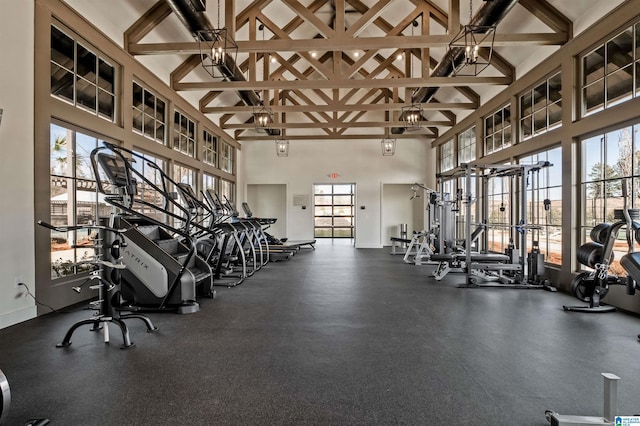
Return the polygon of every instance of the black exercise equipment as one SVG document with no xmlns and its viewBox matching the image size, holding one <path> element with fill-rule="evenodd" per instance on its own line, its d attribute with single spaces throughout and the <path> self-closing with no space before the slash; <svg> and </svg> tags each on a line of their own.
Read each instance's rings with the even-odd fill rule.
<svg viewBox="0 0 640 426">
<path fill-rule="evenodd" d="M 279 239 L 267 233 L 266 231 L 272 224 L 276 223 L 277 218 L 268 218 L 254 217 L 252 211 L 247 202 L 243 202 L 242 207 L 246 215 L 245 219 L 256 221 L 264 227 L 263 230 L 269 244 L 270 248 L 275 249 L 296 251 L 306 246 L 311 249 L 315 249 L 316 239 L 307 240 L 291 241 L 286 238 Z"/>
<path fill-rule="evenodd" d="M 211 213 L 212 221 L 209 226 L 213 234 L 211 238 L 198 240 L 200 248 L 208 262 L 213 265 L 214 275 L 214 286 L 220 286 L 233 287 L 241 284 L 248 277 L 246 252 L 243 248 L 246 240 L 242 234 L 243 228 L 235 226 L 229 222 L 234 213 L 226 208 L 215 191 L 208 189 L 203 193 L 203 200 L 206 207 Z M 264 257 L 263 264 L 268 261 L 268 252 L 261 252 Z"/>
<path fill-rule="evenodd" d="M 122 262 L 121 250 L 127 247 L 123 236 L 127 229 L 118 229 L 100 225 L 54 226 L 39 220 L 37 225 L 59 232 L 66 232 L 85 229 L 94 229 L 100 231 L 100 235 L 94 244 L 98 251 L 96 260 L 81 262 L 93 265 L 90 275 L 81 285 L 72 288 L 79 294 L 86 283 L 94 283 L 88 288 L 99 291 L 98 299 L 89 305 L 98 311 L 90 318 L 76 322 L 67 331 L 61 343 L 57 344 L 58 348 L 71 346 L 71 338 L 75 330 L 84 325 L 92 325 L 91 331 L 103 330 L 105 344 L 110 341 L 108 324 L 114 324 L 118 326 L 123 336 L 123 343 L 120 349 L 126 349 L 136 345 L 131 341 L 128 327 L 124 320 L 135 319 L 143 321 L 148 332 L 153 332 L 157 329 L 148 317 L 138 314 L 121 315 L 113 306 L 112 301 L 116 296 L 118 287 L 121 283 L 121 273 L 126 267 Z M 99 252 L 108 249 L 111 258 L 115 259 L 116 263 L 100 259 L 104 253 Z M 104 246 L 105 236 L 108 232 L 117 236 L 109 244 Z"/>
<path fill-rule="evenodd" d="M 614 218 L 619 221 L 611 224 L 602 223 L 595 226 L 590 233 L 591 241 L 584 244 L 579 247 L 576 254 L 579 263 L 593 270 L 579 273 L 572 281 L 571 292 L 575 297 L 584 302 L 588 302 L 589 306 L 563 306 L 563 310 L 591 313 L 602 313 L 615 311 L 616 307 L 599 304 L 609 292 L 609 285 L 626 285 L 628 294 L 633 294 L 635 287 L 633 276 L 625 277 L 619 277 L 609 273 L 609 268 L 614 259 L 614 245 L 621 230 L 626 227 L 627 243 L 630 251 L 633 246 L 632 236 L 638 234 L 639 224 L 634 221 L 640 218 L 640 209 L 627 209 L 625 201 L 625 209 L 614 209 Z M 632 254 L 626 254 L 621 260 L 621 266 L 628 271 L 634 269 Z M 623 180 L 623 192 L 626 201 L 626 185 Z"/>
<path fill-rule="evenodd" d="M 636 289 L 638 289 L 637 283 L 640 282 L 640 252 L 627 253 L 621 257 L 620 264 L 624 268 L 628 275 L 627 280 L 627 294 L 634 295 Z M 640 227 L 638 227 L 634 234 L 636 242 L 640 243 Z M 640 335 L 638 335 L 638 339 L 640 339 Z"/>
<path fill-rule="evenodd" d="M 122 273 L 116 305 L 118 309 L 154 311 L 176 311 L 183 314 L 197 312 L 200 306 L 195 299 L 197 295 L 213 297 L 213 275 L 210 266 L 196 255 L 196 241 L 190 234 L 192 226 L 196 225 L 191 211 L 176 200 L 175 193 L 170 192 L 170 187 L 180 191 L 179 185 L 154 163 L 139 153 L 104 142 L 103 146 L 94 149 L 90 154 L 98 191 L 105 195 L 105 201 L 117 209 L 108 220 L 110 227 L 127 229 L 122 236 L 128 247 L 123 252 L 123 262 L 127 267 Z M 149 167 L 154 168 L 161 182 L 152 181 L 132 165 L 137 161 L 141 161 Z M 158 199 L 150 200 L 144 195 L 150 192 L 156 194 Z M 113 243 L 114 235 L 105 235 L 106 244 Z M 138 181 L 145 187 L 145 194 L 138 193 Z"/>
<path fill-rule="evenodd" d="M 621 228 L 627 226 L 626 220 L 610 224 L 606 227 L 598 225 L 599 229 L 591 233 L 591 239 L 605 240 L 604 244 L 594 241 L 587 242 L 579 247 L 576 254 L 579 263 L 593 269 L 578 274 L 571 283 L 571 292 L 575 297 L 584 302 L 589 302 L 589 306 L 563 306 L 564 311 L 591 312 L 614 312 L 616 307 L 600 305 L 600 301 L 609 293 L 609 285 L 626 285 L 628 294 L 633 294 L 636 285 L 629 286 L 628 278 L 620 277 L 609 273 L 609 267 L 614 259 L 613 247 Z M 628 259 L 623 262 L 626 255 L 619 261 L 623 268 L 631 267 Z M 638 210 L 631 210 L 631 214 L 636 220 L 640 215 Z M 638 227 L 637 222 L 632 227 Z M 621 216 L 620 212 L 615 216 Z"/>
</svg>

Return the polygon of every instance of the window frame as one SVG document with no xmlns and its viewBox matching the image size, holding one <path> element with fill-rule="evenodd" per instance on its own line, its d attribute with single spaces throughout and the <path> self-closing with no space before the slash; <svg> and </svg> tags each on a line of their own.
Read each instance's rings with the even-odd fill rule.
<svg viewBox="0 0 640 426">
<path fill-rule="evenodd" d="M 132 83 L 132 109 L 133 113 L 132 118 L 132 131 L 148 139 L 164 145 L 167 143 L 167 111 L 168 102 L 160 97 L 154 92 L 138 82 L 134 79 Z M 146 94 L 154 97 L 153 118 L 144 110 L 147 108 L 146 101 L 147 97 Z M 141 90 L 141 97 L 142 95 L 141 105 L 142 109 L 136 107 L 135 102 L 135 86 L 138 86 Z M 147 116 L 154 122 L 153 131 L 153 135 L 149 135 L 146 130 Z M 158 101 L 160 101 L 164 104 L 164 108 L 161 119 L 159 119 L 158 108 Z M 136 111 L 141 117 L 140 124 L 141 128 L 139 129 L 135 125 Z M 158 127 L 160 124 L 162 128 L 162 138 L 158 139 Z"/>
<path fill-rule="evenodd" d="M 220 162 L 220 170 L 224 171 L 231 174 L 234 174 L 235 161 L 235 148 L 230 144 L 222 140 L 219 145 L 221 150 L 219 158 Z"/>
<path fill-rule="evenodd" d="M 511 105 L 508 104 L 503 107 L 493 112 L 491 115 L 487 116 L 483 119 L 484 127 L 484 149 L 483 151 L 485 155 L 491 154 L 507 148 L 513 145 L 513 141 L 511 115 Z M 500 114 L 500 126 L 497 126 L 496 116 Z M 489 140 L 491 143 L 491 148 L 489 148 Z M 499 140 L 499 145 L 495 142 Z M 491 125 L 489 127 L 489 121 Z"/>
<path fill-rule="evenodd" d="M 563 260 L 562 245 L 562 166 L 561 157 L 563 148 L 559 145 L 547 147 L 541 151 L 519 157 L 518 164 L 531 164 L 541 161 L 550 161 L 551 166 L 542 168 L 539 173 L 536 199 L 538 203 L 537 210 L 537 224 L 531 219 L 531 210 L 528 205 L 526 211 L 528 225 L 536 227 L 538 241 L 540 252 L 544 255 L 545 263 L 556 266 L 560 266 Z M 533 189 L 527 189 L 527 198 L 530 204 L 534 202 Z M 544 210 L 544 199 L 550 199 L 550 209 L 548 215 Z M 533 247 L 533 234 L 528 232 L 528 247 Z M 559 155 L 561 161 L 551 162 L 551 155 Z M 560 177 L 554 181 L 551 177 L 552 171 L 554 175 L 559 173 Z M 560 219 L 554 224 L 554 210 Z M 559 234 L 559 240 L 549 238 Z M 559 195 L 557 200 L 552 197 L 552 193 Z M 555 244 L 558 250 L 552 250 L 552 244 Z"/>
<path fill-rule="evenodd" d="M 196 158 L 198 129 L 196 121 L 192 119 L 184 113 L 177 109 L 174 109 L 174 118 L 172 136 L 173 134 L 172 143 L 172 149 L 193 158 Z M 182 125 L 186 121 L 186 127 Z M 186 129 L 186 133 L 182 132 Z M 194 130 L 191 132 L 191 127 Z M 176 139 L 178 142 L 176 145 Z"/>
<path fill-rule="evenodd" d="M 218 152 L 220 144 L 219 139 L 214 133 L 209 131 L 205 128 L 203 131 L 203 156 L 202 161 L 206 164 L 218 168 L 219 160 L 219 152 Z"/>
<path fill-rule="evenodd" d="M 521 93 L 518 97 L 519 119 L 519 142 L 526 141 L 557 128 L 562 125 L 562 71 L 557 69 L 547 77 L 539 82 L 529 89 Z M 559 84 L 559 88 L 557 92 L 560 96 L 554 100 L 551 95 L 552 80 Z M 551 124 L 550 118 L 551 116 L 550 108 L 559 107 L 559 112 L 552 116 L 559 118 Z M 536 119 L 544 114 L 544 125 L 536 129 Z M 540 93 L 542 86 L 544 86 L 544 97 Z M 530 99 L 528 105 L 525 105 L 525 99 Z M 529 133 L 525 132 L 528 127 Z"/>
<path fill-rule="evenodd" d="M 456 163 L 455 156 L 456 151 L 455 146 L 455 139 L 452 138 L 448 141 L 440 145 L 438 150 L 439 158 L 439 169 L 440 173 L 448 171 L 454 168 Z"/>
<path fill-rule="evenodd" d="M 640 47 L 637 43 L 640 30 L 640 22 L 634 22 L 606 38 L 579 57 L 579 76 L 577 81 L 579 96 L 579 114 L 582 119 L 640 96 Z M 629 63 L 613 70 L 609 70 L 609 45 L 616 39 L 631 29 L 631 58 Z M 625 68 L 629 68 L 631 73 L 630 90 L 626 93 L 613 99 L 609 99 L 609 79 L 613 76 L 624 72 Z M 599 75 L 590 80 L 585 70 L 589 57 L 602 50 L 602 66 L 596 70 Z M 601 102 L 588 109 L 587 103 L 587 90 L 596 88 L 601 85 L 597 93 Z"/>
<path fill-rule="evenodd" d="M 107 56 L 97 48 L 61 23 L 57 21 L 53 21 L 50 25 L 50 33 L 53 34 L 54 28 L 70 40 L 73 44 L 73 58 L 68 58 L 73 61 L 73 70 L 55 61 L 53 53 L 54 38 L 52 34 L 49 49 L 51 54 L 49 62 L 50 72 L 50 77 L 54 79 L 54 67 L 58 67 L 72 75 L 73 81 L 72 85 L 73 99 L 53 92 L 54 88 L 52 83 L 50 90 L 50 95 L 56 99 L 74 106 L 79 109 L 112 123 L 117 123 L 118 117 L 118 105 L 120 101 L 118 93 L 120 67 L 117 62 Z M 84 76 L 78 73 L 78 45 L 95 57 L 95 81 L 91 81 Z M 91 108 L 79 101 L 78 90 L 78 82 L 95 87 L 95 92 L 94 109 Z M 101 62 L 110 67 L 112 74 L 111 91 L 101 86 Z M 101 94 L 105 94 L 111 97 L 112 101 L 111 108 L 111 116 L 101 112 L 100 104 Z"/>
<path fill-rule="evenodd" d="M 457 153 L 456 160 L 458 167 L 463 163 L 468 163 L 476 160 L 477 154 L 476 127 L 475 124 L 469 128 L 458 135 L 457 142 Z"/>
</svg>

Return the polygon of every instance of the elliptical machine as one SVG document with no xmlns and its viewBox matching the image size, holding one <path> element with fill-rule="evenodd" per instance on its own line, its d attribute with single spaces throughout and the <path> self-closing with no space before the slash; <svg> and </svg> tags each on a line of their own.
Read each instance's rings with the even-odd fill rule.
<svg viewBox="0 0 640 426">
<path fill-rule="evenodd" d="M 593 270 L 579 273 L 572 281 L 571 293 L 582 302 L 589 302 L 589 306 L 562 306 L 565 311 L 596 313 L 612 312 L 617 309 L 612 306 L 600 306 L 600 301 L 608 294 L 610 285 L 626 285 L 628 294 L 632 296 L 635 292 L 635 281 L 630 277 L 621 277 L 609 273 L 609 268 L 615 257 L 613 250 L 620 231 L 625 228 L 626 239 L 630 254 L 633 250 L 635 233 L 640 229 L 640 225 L 636 220 L 640 219 L 640 209 L 627 209 L 627 181 L 622 179 L 622 194 L 624 201 L 623 209 L 614 209 L 614 217 L 617 221 L 611 224 L 603 223 L 596 225 L 590 232 L 591 241 L 584 244 L 577 249 L 577 261 Z"/>
</svg>

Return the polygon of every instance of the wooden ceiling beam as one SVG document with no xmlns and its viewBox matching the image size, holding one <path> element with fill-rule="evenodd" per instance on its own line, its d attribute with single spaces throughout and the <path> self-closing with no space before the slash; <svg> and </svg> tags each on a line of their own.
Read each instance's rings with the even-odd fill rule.
<svg viewBox="0 0 640 426">
<path fill-rule="evenodd" d="M 199 55 L 194 54 L 189 56 L 183 63 L 173 70 L 170 74 L 170 85 L 173 89 L 175 84 L 179 82 L 202 63 Z"/>
<path fill-rule="evenodd" d="M 267 7 L 274 0 L 254 0 L 243 10 L 236 16 L 235 22 L 235 26 L 236 30 L 241 28 L 248 23 L 250 18 L 257 15 L 263 9 Z"/>
<path fill-rule="evenodd" d="M 406 78 L 386 79 L 357 79 L 335 80 L 273 81 L 230 81 L 186 82 L 176 83 L 175 91 L 227 90 L 251 90 L 288 89 L 292 90 L 299 89 L 325 89 L 376 88 L 383 88 L 391 86 L 398 87 L 448 87 L 482 85 L 510 85 L 513 79 L 508 77 L 478 77 L 457 76 L 451 77 Z"/>
<path fill-rule="evenodd" d="M 354 23 L 349 27 L 345 33 L 345 36 L 350 37 L 356 37 L 369 25 L 379 17 L 390 4 L 391 4 L 392 0 L 381 0 L 383 1 L 378 1 L 370 8 Z"/>
<path fill-rule="evenodd" d="M 352 135 L 339 135 L 334 133 L 330 135 L 287 135 L 287 139 L 291 141 L 298 140 L 310 140 L 314 141 L 331 140 L 352 140 L 375 139 L 381 139 L 389 136 L 384 133 L 376 133 Z M 393 135 L 393 139 L 424 139 L 433 140 L 437 138 L 432 135 L 421 133 L 413 132 L 412 133 Z M 273 143 L 274 139 L 274 136 L 250 135 L 245 136 L 240 136 L 235 139 L 239 142 L 248 141 L 268 141 Z"/>
<path fill-rule="evenodd" d="M 414 36 L 396 36 L 356 38 L 341 37 L 337 36 L 329 39 L 318 38 L 308 39 L 295 39 L 284 38 L 261 41 L 237 41 L 238 51 L 246 53 L 256 52 L 267 53 L 276 51 L 281 52 L 303 52 L 343 50 L 373 50 L 397 48 L 419 48 L 448 47 L 454 36 L 449 35 L 418 35 Z M 561 45 L 568 41 L 568 35 L 564 33 L 497 33 L 493 45 L 497 47 L 510 46 L 528 46 Z M 138 43 L 129 45 L 129 52 L 133 55 L 195 54 L 200 52 L 198 42 L 171 42 L 167 43 Z M 483 41 L 480 46 L 490 46 L 490 41 Z"/>
<path fill-rule="evenodd" d="M 564 33 L 571 37 L 573 36 L 573 25 L 572 21 L 545 0 L 519 0 L 519 4 L 550 28 L 557 33 Z"/>
<path fill-rule="evenodd" d="M 355 112 L 346 112 L 336 119 L 346 124 L 339 133 L 343 134 L 348 128 L 355 127 L 350 125 L 351 124 L 356 123 L 359 118 L 369 112 L 367 111 L 361 110 L 356 113 L 354 117 L 349 118 L 349 116 Z M 385 98 L 385 94 L 375 89 L 371 89 L 364 95 L 360 99 L 359 103 L 364 104 L 367 99 L 372 96 L 377 94 L 377 96 L 369 102 L 374 104 Z M 384 121 L 386 122 L 390 121 L 388 116 L 384 116 Z"/>
<path fill-rule="evenodd" d="M 199 99 L 199 108 L 201 112 L 214 100 L 223 92 L 217 91 L 210 91 Z M 225 113 L 228 111 L 222 111 L 219 113 Z"/>
<path fill-rule="evenodd" d="M 332 3 L 334 10 L 333 30 L 336 32 L 345 33 L 345 24 L 346 20 L 345 13 L 345 0 L 332 0 L 331 4 Z"/>
<path fill-rule="evenodd" d="M 263 43 L 274 42 L 290 42 L 295 41 L 290 39 L 289 33 L 279 27 L 264 15 L 260 14 L 258 18 L 278 39 L 261 42 Z M 299 52 L 299 55 L 309 62 L 310 65 L 326 78 L 332 78 L 333 74 L 332 70 L 323 65 L 324 64 L 317 60 L 308 52 Z M 265 51 L 269 53 L 278 51 L 279 53 L 283 50 L 275 49 Z M 254 44 L 259 42 L 251 42 Z"/>
<path fill-rule="evenodd" d="M 405 121 L 379 121 L 365 122 L 361 121 L 345 122 L 337 120 L 332 120 L 328 122 L 317 122 L 313 122 L 279 123 L 273 123 L 272 128 L 277 129 L 285 129 L 340 128 L 352 128 L 385 127 L 404 127 Z M 250 129 L 255 128 L 255 123 L 227 123 L 220 126 L 224 129 Z M 454 123 L 450 120 L 443 120 L 441 121 L 427 121 L 423 122 L 423 126 L 452 126 Z"/>
<path fill-rule="evenodd" d="M 315 27 L 318 32 L 326 38 L 331 38 L 335 36 L 337 32 L 335 31 L 323 22 L 311 11 L 303 5 L 297 0 L 282 0 L 282 2 L 290 8 L 291 8 L 294 13 L 301 17 L 310 24 Z"/>
<path fill-rule="evenodd" d="M 449 10 L 448 15 L 447 30 L 449 34 L 457 34 L 460 30 L 460 0 L 449 0 Z"/>
<path fill-rule="evenodd" d="M 302 101 L 306 103 L 306 105 L 313 105 L 314 103 L 311 99 L 302 92 L 300 91 L 294 91 L 294 94 Z M 333 118 L 327 114 L 328 113 L 322 111 L 318 112 L 316 111 L 319 115 L 327 121 L 329 121 Z M 305 115 L 309 116 L 313 116 L 314 115 L 309 112 L 305 112 Z M 293 100 L 294 99 L 290 96 L 289 95 L 289 99 Z M 296 105 L 300 105 L 298 102 Z"/>
<path fill-rule="evenodd" d="M 507 61 L 504 57 L 499 54 L 494 50 L 492 53 L 491 58 L 490 65 L 506 77 L 515 78 L 515 67 Z M 482 58 L 488 61 L 489 57 L 487 49 L 481 49 L 479 53 Z"/>
<path fill-rule="evenodd" d="M 129 45 L 138 43 L 172 13 L 172 10 L 165 0 L 160 0 L 148 10 L 125 31 L 123 37 L 123 44 L 126 50 Z"/>
<path fill-rule="evenodd" d="M 412 104 L 407 103 L 389 103 L 363 104 L 342 104 L 322 105 L 314 104 L 290 106 L 286 105 L 271 105 L 272 112 L 285 112 L 290 113 L 301 112 L 322 112 L 345 111 L 384 111 L 399 110 Z M 431 103 L 420 104 L 423 110 L 440 110 L 444 109 L 457 110 L 470 110 L 477 109 L 477 105 L 471 102 L 463 103 Z M 207 106 L 201 107 L 201 112 L 207 114 L 240 113 L 244 112 L 248 113 L 252 112 L 254 107 L 250 106 L 239 105 L 237 106 L 219 106 L 213 107 Z M 208 95 L 222 93 L 220 92 L 209 92 Z M 206 99 L 203 96 L 201 103 Z"/>
<path fill-rule="evenodd" d="M 321 126 L 321 127 L 326 134 L 330 134 L 332 130 L 322 127 L 325 125 L 321 121 L 312 114 L 307 112 L 303 113 L 315 124 Z M 288 93 L 286 99 L 290 102 L 295 106 L 301 106 L 300 102 L 296 99 L 290 96 L 290 93 Z M 284 133 L 286 132 L 286 128 L 283 128 L 282 131 Z M 288 124 L 283 122 L 282 125 L 285 125 Z"/>
</svg>

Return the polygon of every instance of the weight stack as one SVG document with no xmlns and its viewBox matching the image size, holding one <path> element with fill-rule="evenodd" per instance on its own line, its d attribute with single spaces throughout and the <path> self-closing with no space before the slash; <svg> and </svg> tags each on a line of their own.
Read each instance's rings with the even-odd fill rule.
<svg viewBox="0 0 640 426">
<path fill-rule="evenodd" d="M 545 272 L 544 258 L 543 254 L 537 251 L 533 251 L 528 254 L 527 258 L 528 266 L 528 278 L 535 281 L 539 277 L 543 276 Z"/>
</svg>

